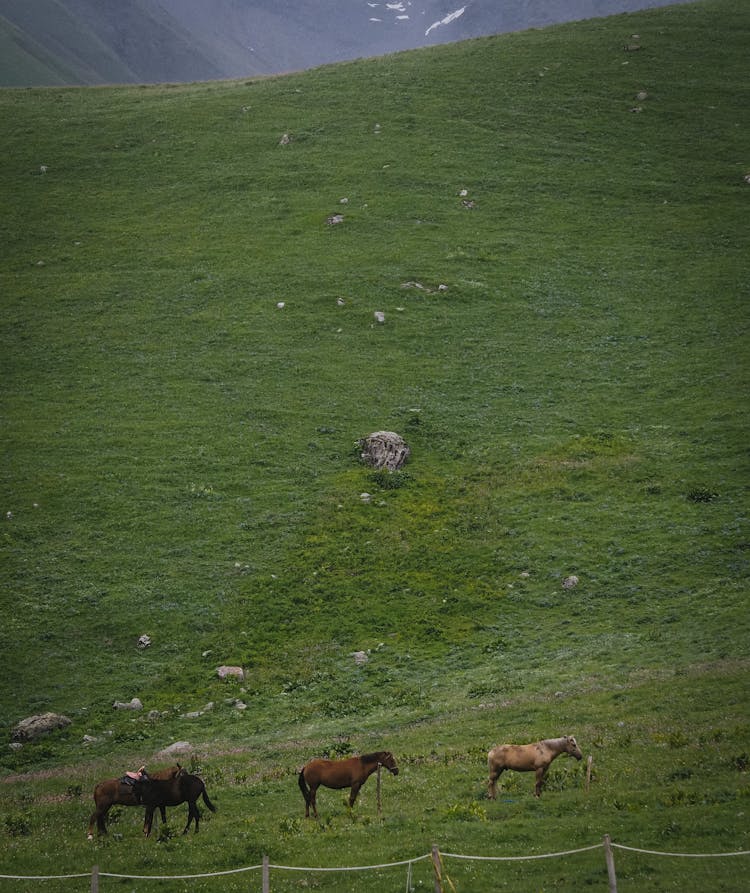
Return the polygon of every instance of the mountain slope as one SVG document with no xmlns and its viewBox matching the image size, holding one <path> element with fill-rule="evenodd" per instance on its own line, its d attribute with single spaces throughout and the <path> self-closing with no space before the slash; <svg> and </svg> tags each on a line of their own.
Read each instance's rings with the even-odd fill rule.
<svg viewBox="0 0 750 893">
<path fill-rule="evenodd" d="M 341 60 L 373 56 L 411 48 L 640 8 L 667 4 L 671 0 L 577 0 L 573 3 L 550 4 L 544 0 L 519 0 L 502 4 L 487 0 L 471 0 L 463 5 L 445 0 L 355 0 L 337 0 L 323 4 L 307 0 L 215 0 L 210 4 L 198 0 L 0 0 L 0 26 L 7 51 L 0 57 L 0 84 L 12 86 L 62 83 L 75 84 L 187 82 L 298 70 Z"/>
<path fill-rule="evenodd" d="M 0 389 L 0 716 L 7 746 L 0 749 L 4 873 L 61 875 L 97 864 L 115 873 L 170 876 L 239 868 L 270 854 L 274 865 L 364 865 L 414 857 L 436 841 L 449 852 L 510 856 L 591 847 L 603 836 L 654 851 L 711 853 L 747 850 L 748 628 L 748 168 L 750 7 L 738 0 L 708 2 L 491 37 L 272 78 L 150 87 L 2 90 Z M 121 811 L 108 841 L 85 840 L 93 784 L 134 764 L 166 765 L 165 746 L 188 741 L 182 763 L 203 774 L 219 808 L 197 838 L 175 836 L 179 811 L 157 841 L 141 841 L 139 810 Z M 295 772 L 309 756 L 382 749 L 396 752 L 403 772 L 383 780 L 384 812 L 376 814 L 374 778 L 352 814 L 328 791 L 321 823 L 306 823 Z M 486 800 L 486 753 L 491 744 L 573 733 L 593 763 L 556 765 L 540 801 L 526 776 L 508 779 L 498 802 Z M 550 869 L 551 862 L 448 868 L 457 888 L 486 893 L 507 889 L 597 889 L 607 878 L 600 850 Z M 676 860 L 632 853 L 622 870 L 642 892 L 737 890 L 737 859 Z M 384 428 L 402 433 L 413 451 L 401 474 L 380 474 L 361 464 L 356 440 Z M 36 741 L 10 740 L 19 719 L 49 710 L 66 714 L 71 725 Z M 404 881 L 377 871 L 357 888 L 380 893 Z M 247 875 L 221 878 L 222 891 L 247 890 Z M 221 665 L 242 666 L 245 680 L 220 679 Z M 340 890 L 348 881 L 323 879 L 320 889 Z M 143 710 L 115 708 L 137 696 Z M 274 890 L 300 881 L 274 876 Z M 62 893 L 70 880 L 44 882 Z"/>
</svg>

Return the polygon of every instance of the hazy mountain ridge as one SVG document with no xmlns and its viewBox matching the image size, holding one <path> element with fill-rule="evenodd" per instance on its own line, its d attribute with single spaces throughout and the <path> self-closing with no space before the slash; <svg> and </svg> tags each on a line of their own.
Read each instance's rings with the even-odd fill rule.
<svg viewBox="0 0 750 893">
<path fill-rule="evenodd" d="M 0 86 L 80 85 L 198 81 L 272 74 L 355 58 L 371 56 L 484 35 L 547 25 L 555 22 L 603 16 L 647 7 L 671 5 L 675 0 L 577 0 L 552 6 L 545 0 L 517 0 L 501 3 L 491 0 L 332 0 L 323 5 L 309 0 L 215 0 L 210 4 L 197 0 L 0 0 Z"/>
</svg>

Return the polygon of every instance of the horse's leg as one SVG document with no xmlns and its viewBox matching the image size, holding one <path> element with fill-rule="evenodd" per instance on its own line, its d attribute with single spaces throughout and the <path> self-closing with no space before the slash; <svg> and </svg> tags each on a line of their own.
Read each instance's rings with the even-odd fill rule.
<svg viewBox="0 0 750 893">
<path fill-rule="evenodd" d="M 314 817 L 318 819 L 318 814 L 316 804 L 316 797 L 318 785 L 310 784 L 309 799 L 307 806 L 306 814 L 309 818 L 309 809 L 311 805 Z"/>
<path fill-rule="evenodd" d="M 354 782 L 351 787 L 350 795 L 349 800 L 349 809 L 353 808 L 355 801 L 363 784 Z"/>
<path fill-rule="evenodd" d="M 153 819 L 155 807 L 153 806 L 147 806 L 144 815 L 144 825 L 143 832 L 146 837 L 150 836 L 152 829 Z"/>
<path fill-rule="evenodd" d="M 110 806 L 110 805 L 103 808 L 97 808 L 97 824 L 98 834 L 107 835 L 108 831 L 106 822 Z"/>
<path fill-rule="evenodd" d="M 497 793 L 497 782 L 504 769 L 504 768 L 491 767 L 488 785 L 488 795 L 490 799 L 496 799 Z"/>
<path fill-rule="evenodd" d="M 97 806 L 94 812 L 91 814 L 88 829 L 87 836 L 89 840 L 93 840 L 93 834 L 95 825 L 100 834 L 106 834 L 107 830 L 99 807 Z"/>
<path fill-rule="evenodd" d="M 547 772 L 549 767 L 544 765 L 536 770 L 536 778 L 535 791 L 534 796 L 538 798 L 541 796 L 541 792 L 543 784 L 545 780 Z"/>
<path fill-rule="evenodd" d="M 199 827 L 200 813 L 197 808 L 196 801 L 188 801 L 188 816 L 187 823 L 183 831 L 183 835 L 188 833 L 191 822 L 195 821 L 195 833 L 198 833 Z"/>
</svg>

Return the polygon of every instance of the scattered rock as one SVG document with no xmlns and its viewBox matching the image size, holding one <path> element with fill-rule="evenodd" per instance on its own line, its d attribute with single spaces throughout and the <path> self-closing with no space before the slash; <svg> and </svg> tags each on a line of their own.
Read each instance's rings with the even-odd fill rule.
<svg viewBox="0 0 750 893">
<path fill-rule="evenodd" d="M 20 742 L 12 742 L 9 744 L 9 748 L 14 751 L 22 750 L 23 746 L 24 745 Z"/>
<path fill-rule="evenodd" d="M 636 95 L 636 99 L 639 101 L 643 101 L 648 98 L 648 93 L 645 91 L 639 91 Z"/>
<path fill-rule="evenodd" d="M 137 648 L 144 649 L 150 646 L 152 642 L 151 637 L 145 634 L 140 636 L 137 642 Z"/>
<path fill-rule="evenodd" d="M 328 217 L 327 220 L 327 225 L 334 225 L 342 223 L 344 220 L 344 216 L 340 214 L 335 214 Z"/>
<path fill-rule="evenodd" d="M 565 589 L 570 589 L 574 588 L 578 585 L 579 581 L 578 577 L 574 575 L 570 575 L 562 581 L 562 587 Z"/>
<path fill-rule="evenodd" d="M 281 138 L 279 142 L 279 145 L 285 146 L 290 144 L 291 140 L 291 139 L 288 133 L 284 133 Z"/>
<path fill-rule="evenodd" d="M 12 740 L 17 742 L 30 741 L 50 732 L 70 725 L 72 721 L 66 716 L 50 712 L 32 716 L 20 721 L 13 729 L 11 733 Z"/>
<path fill-rule="evenodd" d="M 139 710 L 143 709 L 143 705 L 139 698 L 133 697 L 130 702 L 115 701 L 112 706 L 116 709 L 135 710 Z"/>
<path fill-rule="evenodd" d="M 232 666 L 222 665 L 217 668 L 217 674 L 220 679 L 235 678 L 241 680 L 245 680 L 245 674 L 243 668 L 239 666 Z"/>
<path fill-rule="evenodd" d="M 641 50 L 641 44 L 628 44 L 623 46 L 624 52 L 636 52 Z"/>
<path fill-rule="evenodd" d="M 283 309 L 285 306 L 285 302 L 283 301 L 279 301 L 276 305 L 277 309 Z"/>
<path fill-rule="evenodd" d="M 373 433 L 358 442 L 362 450 L 361 457 L 364 462 L 378 470 L 384 468 L 393 471 L 398 470 L 409 458 L 411 451 L 409 447 L 400 435 L 394 432 L 386 431 L 380 431 Z"/>
<path fill-rule="evenodd" d="M 380 324 L 384 324 L 385 320 L 385 316 L 384 312 L 380 311 L 375 311 L 374 314 L 375 321 Z"/>
<path fill-rule="evenodd" d="M 239 699 L 230 699 L 226 702 L 234 708 L 241 711 L 247 709 L 247 705 L 243 701 Z"/>
<path fill-rule="evenodd" d="M 369 503 L 371 500 L 371 494 L 367 493 L 368 492 L 364 492 L 360 494 L 360 498 L 363 503 Z"/>
<path fill-rule="evenodd" d="M 462 203 L 462 206 L 468 209 L 473 209 L 475 206 L 475 200 L 463 199 L 461 205 Z"/>
<path fill-rule="evenodd" d="M 367 652 L 363 651 L 355 651 L 352 656 L 353 656 L 355 664 L 359 666 L 363 665 L 367 663 L 369 659 Z"/>
</svg>

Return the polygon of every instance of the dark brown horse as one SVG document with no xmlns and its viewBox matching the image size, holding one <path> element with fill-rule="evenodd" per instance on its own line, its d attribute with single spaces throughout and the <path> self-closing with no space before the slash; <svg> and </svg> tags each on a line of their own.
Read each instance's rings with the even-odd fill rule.
<svg viewBox="0 0 750 893">
<path fill-rule="evenodd" d="M 499 776 L 507 769 L 519 771 L 536 771 L 535 797 L 539 797 L 551 762 L 561 754 L 569 755 L 580 761 L 583 756 L 574 736 L 564 736 L 559 738 L 545 739 L 535 743 L 520 745 L 505 744 L 494 747 L 488 753 L 489 778 L 488 789 L 490 799 L 496 799 L 496 786 Z"/>
<path fill-rule="evenodd" d="M 188 802 L 188 820 L 182 834 L 188 833 L 191 822 L 195 822 L 195 832 L 199 832 L 200 813 L 195 802 L 202 796 L 205 805 L 214 813 L 216 808 L 209 798 L 203 781 L 199 776 L 188 773 L 182 768 L 176 775 L 165 780 L 153 777 L 135 783 L 136 793 L 146 807 L 144 826 L 144 833 L 147 837 L 151 834 L 154 812 L 158 807 L 162 812 L 162 821 L 164 821 L 164 807 L 175 806 L 184 802 Z"/>
<path fill-rule="evenodd" d="M 95 804 L 95 809 L 90 818 L 88 830 L 88 839 L 93 839 L 93 832 L 96 825 L 99 834 L 107 834 L 106 820 L 109 811 L 113 805 L 134 806 L 143 805 L 134 792 L 134 786 L 122 782 L 120 778 L 113 778 L 99 782 L 96 786 L 93 793 Z M 177 765 L 153 773 L 150 777 L 154 779 L 167 780 L 173 778 L 182 770 L 178 763 Z M 161 808 L 162 821 L 166 823 L 166 810 Z"/>
<path fill-rule="evenodd" d="M 334 789 L 350 788 L 349 807 L 352 808 L 360 789 L 367 779 L 382 765 L 396 776 L 399 771 L 393 755 L 386 750 L 340 760 L 312 759 L 299 771 L 298 782 L 306 803 L 305 817 L 309 817 L 311 806 L 316 819 L 318 815 L 316 805 L 316 793 L 319 785 Z"/>
</svg>

